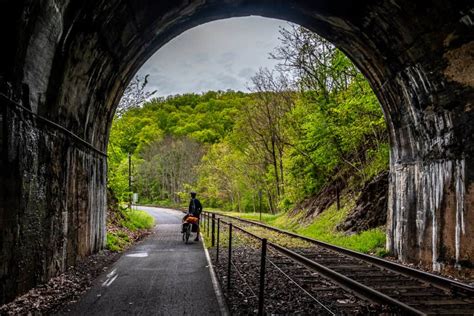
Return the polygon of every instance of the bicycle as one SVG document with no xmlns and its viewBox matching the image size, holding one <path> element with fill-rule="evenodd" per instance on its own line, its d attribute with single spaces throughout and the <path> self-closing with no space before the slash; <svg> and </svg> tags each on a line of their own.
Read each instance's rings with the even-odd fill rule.
<svg viewBox="0 0 474 316">
<path fill-rule="evenodd" d="M 185 243 L 188 244 L 190 236 L 191 236 L 191 232 L 193 232 L 193 226 L 198 224 L 199 219 L 198 218 L 193 216 L 188 216 L 190 217 L 187 217 L 182 225 L 183 225 L 182 232 L 182 238 Z M 196 231 L 197 233 L 197 228 Z"/>
</svg>

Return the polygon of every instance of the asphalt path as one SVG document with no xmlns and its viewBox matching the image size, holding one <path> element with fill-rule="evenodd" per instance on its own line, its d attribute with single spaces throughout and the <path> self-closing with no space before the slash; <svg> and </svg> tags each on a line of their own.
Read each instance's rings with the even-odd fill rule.
<svg viewBox="0 0 474 316">
<path fill-rule="evenodd" d="M 211 279 L 211 275 L 203 247 L 202 242 L 183 243 L 180 231 L 180 226 L 183 213 L 174 210 L 151 207 L 138 207 L 154 216 L 157 224 L 154 233 L 124 253 L 120 259 L 105 273 L 96 280 L 93 287 L 88 291 L 78 303 L 70 307 L 66 315 L 214 315 L 220 314 L 220 310 Z"/>
</svg>

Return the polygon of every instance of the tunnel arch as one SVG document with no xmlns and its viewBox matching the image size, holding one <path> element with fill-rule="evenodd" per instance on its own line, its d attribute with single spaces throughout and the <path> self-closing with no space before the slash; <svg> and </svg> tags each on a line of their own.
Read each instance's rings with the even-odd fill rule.
<svg viewBox="0 0 474 316">
<path fill-rule="evenodd" d="M 0 98 L 3 126 L 0 212 L 2 255 L 0 266 L 1 291 L 0 302 L 11 299 L 15 294 L 62 271 L 80 257 L 96 251 L 103 246 L 105 230 L 106 157 L 100 153 L 106 150 L 109 129 L 115 108 L 127 84 L 145 61 L 164 44 L 185 30 L 206 22 L 231 17 L 257 15 L 294 22 L 320 34 L 346 53 L 367 77 L 382 106 L 389 129 L 391 148 L 391 167 L 387 236 L 387 248 L 402 261 L 430 264 L 436 271 L 444 265 L 472 262 L 474 253 L 474 205 L 474 170 L 473 151 L 474 119 L 472 104 L 474 97 L 473 69 L 474 31 L 474 8 L 469 1 L 446 2 L 372 1 L 323 0 L 319 1 L 258 0 L 220 1 L 215 0 L 177 1 L 126 0 L 108 1 L 12 1 L 6 1 L 0 17 L 6 45 L 0 63 Z M 60 129 L 71 131 L 72 137 Z M 14 24 L 16 32 L 9 32 Z"/>
</svg>

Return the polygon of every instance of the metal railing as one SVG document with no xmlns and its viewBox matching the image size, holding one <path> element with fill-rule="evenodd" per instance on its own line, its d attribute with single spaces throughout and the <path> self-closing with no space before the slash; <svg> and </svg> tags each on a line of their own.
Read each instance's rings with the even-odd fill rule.
<svg viewBox="0 0 474 316">
<path fill-rule="evenodd" d="M 359 259 L 379 267 L 383 269 L 387 269 L 400 274 L 417 279 L 421 281 L 430 283 L 432 285 L 441 289 L 451 291 L 454 293 L 466 295 L 470 297 L 474 295 L 474 287 L 455 280 L 405 266 L 404 265 L 366 254 L 345 248 L 334 245 L 288 231 L 264 224 L 256 221 L 248 220 L 224 214 L 209 212 L 209 214 L 213 214 L 264 228 L 275 232 L 284 234 L 322 247 L 351 257 Z"/>
<path fill-rule="evenodd" d="M 276 265 L 267 255 L 268 251 L 268 247 L 272 247 L 272 251 L 275 251 L 285 256 L 290 257 L 281 251 L 280 247 L 272 243 L 268 242 L 267 238 L 262 238 L 230 222 L 226 222 L 220 218 L 216 218 L 216 214 L 211 214 L 207 212 L 203 212 L 201 216 L 205 216 L 201 221 L 204 230 L 203 235 L 207 236 L 210 240 L 211 246 L 215 252 L 215 259 L 217 264 L 225 264 L 226 268 L 226 288 L 228 292 L 232 290 L 233 286 L 233 278 L 234 272 L 241 279 L 245 286 L 257 301 L 258 309 L 258 315 L 265 315 L 265 293 L 267 281 L 267 265 L 274 267 L 283 277 L 287 279 L 306 295 L 316 303 L 323 309 L 331 315 L 336 315 L 331 309 L 304 289 L 300 284 Z M 240 233 L 243 234 L 257 241 L 261 247 L 260 255 L 258 287 L 258 294 L 254 291 L 233 260 L 234 242 L 235 236 Z M 227 262 L 222 262 L 220 253 L 222 252 L 221 242 L 223 236 L 221 231 L 227 231 Z"/>
<path fill-rule="evenodd" d="M 9 97 L 2 93 L 0 93 L 0 100 L 5 101 L 5 104 L 15 111 L 20 113 L 19 119 L 25 121 L 24 117 L 23 117 L 25 113 L 35 118 L 39 122 L 46 124 L 55 129 L 59 131 L 64 135 L 68 137 L 75 142 L 82 145 L 100 155 L 106 157 L 108 157 L 107 153 L 104 152 L 97 148 L 92 144 L 69 130 L 65 127 L 42 116 L 24 106 L 19 103 L 12 100 Z M 5 121 L 4 124 L 8 124 Z M 6 120 L 6 118 L 3 119 Z"/>
</svg>

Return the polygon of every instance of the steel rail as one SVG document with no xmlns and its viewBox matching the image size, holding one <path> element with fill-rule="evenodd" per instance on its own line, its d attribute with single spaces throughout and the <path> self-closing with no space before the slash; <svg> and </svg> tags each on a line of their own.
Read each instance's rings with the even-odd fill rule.
<svg viewBox="0 0 474 316">
<path fill-rule="evenodd" d="M 299 284 L 279 267 L 271 260 L 267 258 L 266 260 L 276 269 L 291 282 L 297 286 L 300 290 L 313 300 L 324 309 L 332 315 L 337 315 L 332 311 L 325 305 L 319 300 L 316 298 Z"/>
<path fill-rule="evenodd" d="M 237 220 L 246 223 L 259 226 L 273 231 L 291 236 L 317 245 L 346 255 L 352 257 L 368 262 L 381 268 L 390 270 L 419 280 L 419 281 L 426 282 L 441 289 L 450 291 L 454 293 L 469 296 L 474 296 L 474 287 L 468 285 L 460 282 L 436 275 L 415 269 L 396 263 L 372 256 L 351 250 L 326 243 L 318 240 L 303 236 L 284 230 L 280 229 L 261 223 L 215 212 L 207 212 L 216 214 L 218 216 L 222 216 Z"/>
<path fill-rule="evenodd" d="M 355 294 L 360 297 L 361 296 L 366 299 L 382 304 L 386 304 L 393 307 L 394 306 L 409 314 L 416 315 L 425 315 L 427 314 L 414 308 L 389 296 L 345 276 L 320 264 L 297 253 L 291 250 L 268 241 L 268 246 L 272 247 L 288 257 L 296 261 L 330 279 L 345 289 Z"/>
<path fill-rule="evenodd" d="M 295 261 L 311 269 L 316 271 L 322 275 L 336 283 L 345 289 L 359 297 L 382 304 L 387 304 L 393 307 L 395 307 L 411 315 L 425 315 L 427 314 L 414 308 L 389 296 L 345 276 L 301 255 L 291 250 L 271 242 L 267 242 L 267 245 L 273 248 L 277 251 Z M 248 231 L 238 226 L 233 225 L 233 228 L 259 240 L 264 239 Z M 231 223 L 221 220 L 222 223 L 229 225 Z M 207 215 L 203 212 L 208 217 L 209 211 Z"/>
</svg>

